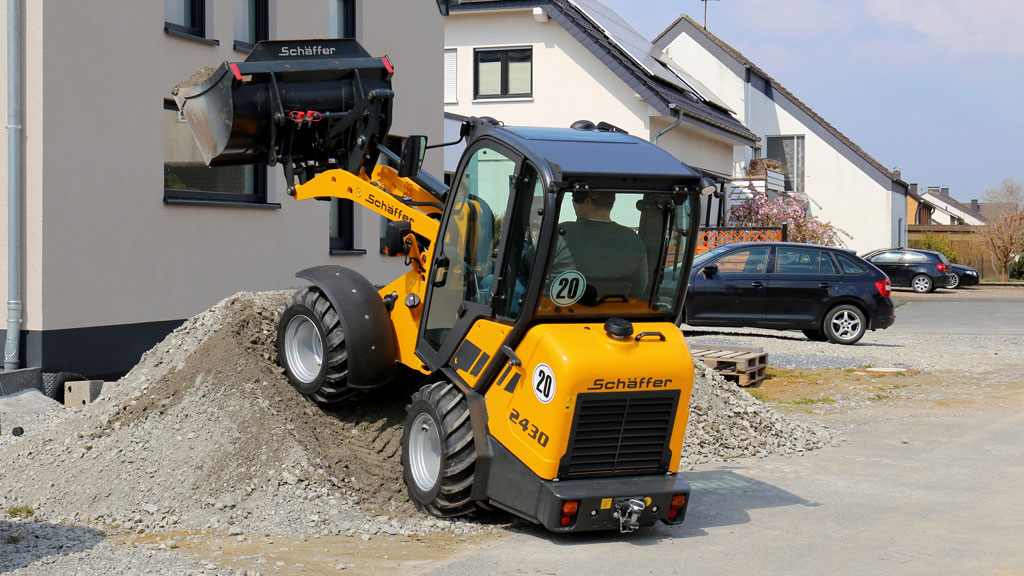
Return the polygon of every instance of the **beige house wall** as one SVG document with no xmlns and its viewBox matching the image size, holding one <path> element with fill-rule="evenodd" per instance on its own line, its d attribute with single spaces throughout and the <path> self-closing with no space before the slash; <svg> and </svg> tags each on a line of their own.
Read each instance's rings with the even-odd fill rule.
<svg viewBox="0 0 1024 576">
<path fill-rule="evenodd" d="M 320 202 L 296 202 L 285 194 L 280 167 L 268 168 L 268 201 L 281 203 L 281 208 L 170 206 L 163 204 L 163 150 L 162 105 L 172 86 L 203 66 L 244 59 L 246 54 L 233 50 L 233 2 L 207 1 L 207 37 L 221 41 L 217 46 L 165 34 L 162 3 L 95 0 L 85 3 L 35 0 L 25 3 L 25 248 L 24 329 L 37 331 L 186 319 L 237 291 L 279 289 L 303 285 L 293 274 L 304 267 L 334 263 L 358 270 L 375 282 L 383 282 L 402 272 L 402 263 L 378 255 L 380 217 L 357 208 L 357 247 L 366 249 L 366 256 L 329 256 L 329 204 Z M 426 134 L 438 142 L 442 134 L 442 18 L 434 1 L 366 0 L 357 3 L 357 35 L 373 56 L 388 55 L 396 65 L 394 134 Z M 329 37 L 328 0 L 270 0 L 270 38 Z M 7 301 L 7 234 L 1 234 L 0 299 Z M 0 199 L 6 212 L 6 137 L 0 145 Z M 441 155 L 428 155 L 426 169 L 441 173 Z M 6 76 L 0 89 L 6 111 Z M 6 21 L 5 6 L 0 6 L 0 21 Z"/>
</svg>

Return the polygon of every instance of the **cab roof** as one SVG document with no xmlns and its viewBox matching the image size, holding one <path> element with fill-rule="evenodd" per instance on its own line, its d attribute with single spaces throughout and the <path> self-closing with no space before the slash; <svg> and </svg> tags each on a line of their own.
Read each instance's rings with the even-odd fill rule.
<svg viewBox="0 0 1024 576">
<path fill-rule="evenodd" d="M 653 180 L 654 187 L 661 188 L 675 184 L 690 184 L 700 179 L 700 174 L 664 150 L 644 140 L 620 131 L 592 129 L 588 130 L 564 128 L 514 127 L 497 126 L 478 119 L 474 126 L 473 139 L 488 135 L 522 152 L 537 164 L 546 163 L 550 168 L 554 179 L 558 181 L 616 179 L 634 179 Z M 645 184 L 644 189 L 653 187 Z"/>
</svg>

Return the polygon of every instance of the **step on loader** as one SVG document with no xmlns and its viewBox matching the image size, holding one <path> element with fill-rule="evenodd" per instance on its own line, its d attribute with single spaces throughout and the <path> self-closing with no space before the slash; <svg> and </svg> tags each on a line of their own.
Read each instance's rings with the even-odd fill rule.
<svg viewBox="0 0 1024 576">
<path fill-rule="evenodd" d="M 352 201 L 387 218 L 384 252 L 406 262 L 409 271 L 380 289 L 356 272 L 339 266 L 319 266 L 296 273 L 311 285 L 290 298 L 278 324 L 278 360 L 297 391 L 323 406 L 360 402 L 367 392 L 413 378 L 422 385 L 411 397 L 404 429 L 402 459 L 408 494 L 421 510 L 446 518 L 499 507 L 559 532 L 617 529 L 625 533 L 657 522 L 682 523 L 691 490 L 678 471 L 694 376 L 693 361 L 677 324 L 693 259 L 701 194 L 708 194 L 714 185 L 664 151 L 609 124 L 578 122 L 570 128 L 509 127 L 489 118 L 471 118 L 461 126 L 466 146 L 450 188 L 421 169 L 426 137 L 408 136 L 399 154 L 383 146 L 391 121 L 393 64 L 386 58 L 371 57 L 353 40 L 261 41 L 244 62 L 224 63 L 202 82 L 177 89 L 176 100 L 208 165 L 282 164 L 289 193 L 298 200 L 339 198 Z"/>
</svg>

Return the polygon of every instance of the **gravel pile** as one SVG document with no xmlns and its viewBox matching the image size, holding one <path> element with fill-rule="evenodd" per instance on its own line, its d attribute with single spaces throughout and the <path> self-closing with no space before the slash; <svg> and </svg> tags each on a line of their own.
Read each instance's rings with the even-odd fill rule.
<svg viewBox="0 0 1024 576">
<path fill-rule="evenodd" d="M 208 529 L 243 538 L 251 534 L 286 535 L 373 534 L 410 535 L 449 530 L 457 534 L 489 528 L 472 522 L 439 520 L 418 514 L 405 493 L 400 464 L 401 427 L 410 390 L 394 390 L 342 412 L 327 413 L 296 394 L 274 362 L 276 322 L 288 292 L 237 294 L 189 321 L 144 355 L 138 365 L 119 382 L 107 384 L 97 402 L 81 410 L 65 409 L 37 394 L 0 399 L 3 413 L 19 412 L 26 420 L 24 437 L 0 436 L 0 469 L 5 470 L 0 490 L 0 510 L 13 505 L 31 506 L 36 512 L 32 526 L 52 526 L 48 534 L 60 536 L 63 524 L 74 533 L 58 537 L 58 545 L 74 546 L 105 533 L 144 534 Z M 822 447 L 836 438 L 828 429 L 796 422 L 776 413 L 699 362 L 684 450 L 683 467 L 741 457 L 797 453 Z M 30 527 L 0 518 L 0 531 L 23 542 L 5 548 L 5 558 L 13 558 L 39 537 L 23 538 L 14 533 Z M 0 571 L 10 566 L 0 557 Z"/>
<path fill-rule="evenodd" d="M 797 454 L 820 448 L 838 442 L 838 435 L 827 427 L 796 421 L 774 411 L 700 361 L 695 361 L 696 378 L 690 405 L 690 417 L 684 442 L 681 469 L 691 468 L 698 464 L 723 461 L 744 457 L 760 457 Z"/>
</svg>

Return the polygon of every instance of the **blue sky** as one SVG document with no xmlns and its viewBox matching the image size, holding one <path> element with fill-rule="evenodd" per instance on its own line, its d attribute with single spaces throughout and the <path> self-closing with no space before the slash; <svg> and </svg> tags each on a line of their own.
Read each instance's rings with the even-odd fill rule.
<svg viewBox="0 0 1024 576">
<path fill-rule="evenodd" d="M 740 51 L 881 163 L 901 170 L 903 179 L 921 186 L 948 185 L 955 199 L 982 199 L 986 189 L 997 187 L 1005 176 L 1024 181 L 1024 84 L 1024 0 L 712 0 L 708 5 L 707 27 L 711 32 Z M 703 22 L 705 4 L 700 0 L 601 0 L 651 40 L 683 13 Z"/>
</svg>

